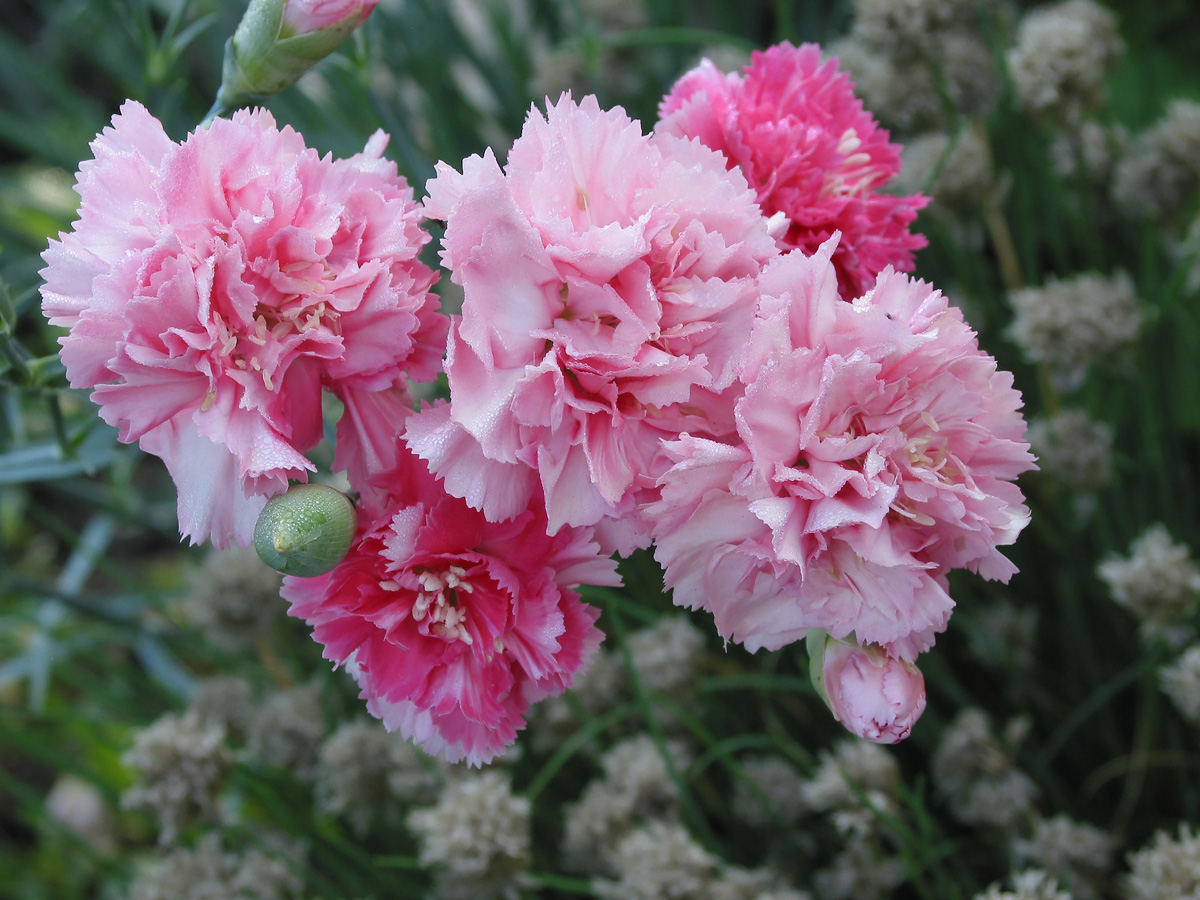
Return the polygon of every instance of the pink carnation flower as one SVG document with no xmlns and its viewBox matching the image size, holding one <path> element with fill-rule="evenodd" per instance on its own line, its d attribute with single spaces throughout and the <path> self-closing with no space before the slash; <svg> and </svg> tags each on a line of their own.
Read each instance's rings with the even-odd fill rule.
<svg viewBox="0 0 1200 900">
<path fill-rule="evenodd" d="M 459 499 L 448 496 L 421 460 L 402 450 L 396 469 L 377 478 L 363 498 L 358 535 L 347 557 L 332 572 L 312 579 L 285 577 L 282 594 L 291 604 L 290 614 L 307 620 L 327 659 L 346 665 L 355 675 L 370 712 L 432 754 L 476 765 L 487 762 L 514 741 L 531 703 L 566 690 L 597 649 L 603 637 L 594 624 L 599 611 L 583 603 L 572 588 L 580 584 L 619 585 L 613 561 L 601 555 L 589 529 L 566 528 L 548 537 L 545 516 L 537 504 L 502 522 L 490 522 Z"/>
<path fill-rule="evenodd" d="M 442 259 L 464 291 L 463 315 L 452 326 L 446 367 L 452 395 L 450 407 L 416 417 L 408 431 L 410 444 L 446 482 L 447 489 L 497 520 L 527 508 L 534 493 L 544 493 L 551 532 L 565 525 L 599 525 L 606 545 L 626 553 L 649 540 L 636 508 L 654 488 L 660 438 L 682 430 L 721 431 L 733 427 L 726 409 L 723 421 L 713 397 L 733 381 L 733 360 L 753 317 L 756 274 L 779 251 L 745 181 L 712 150 L 666 135 L 648 136 L 621 110 L 602 111 L 593 96 L 576 105 L 566 94 L 543 115 L 532 111 L 503 171 L 490 151 L 465 161 L 461 174 L 442 163 L 428 187 L 425 214 L 447 222 Z"/>
<path fill-rule="evenodd" d="M 303 453 L 321 439 L 321 390 L 326 387 L 342 399 L 347 411 L 339 425 L 336 463 L 357 478 L 394 460 L 395 418 L 410 407 L 403 370 L 419 380 L 434 377 L 447 325 L 428 290 L 435 276 L 416 256 L 428 237 L 419 226 L 419 212 L 408 186 L 382 154 L 387 136 L 378 131 L 363 153 L 343 161 L 318 157 L 290 127 L 279 131 L 266 111 L 241 112 L 175 144 L 145 108 L 130 100 L 92 145 L 96 159 L 81 164 L 78 188 L 82 201 L 79 221 L 44 253 L 43 310 L 52 323 L 71 330 L 59 343 L 72 387 L 91 387 L 104 419 L 120 428 L 120 438 L 164 458 L 179 491 L 179 527 L 195 544 L 211 536 L 215 545 L 249 544 L 256 518 L 266 499 L 314 469 Z"/>
<path fill-rule="evenodd" d="M 1011 377 L 981 350 L 958 310 L 927 284 L 886 269 L 871 293 L 850 303 L 839 300 L 834 268 L 835 237 L 811 257 L 789 253 L 764 270 L 759 313 L 738 374 L 745 390 L 736 404 L 738 444 L 687 435 L 667 446 L 673 465 L 662 477 L 662 499 L 646 511 L 655 525 L 656 552 L 678 604 L 713 611 L 720 634 L 753 648 L 778 648 L 817 628 L 884 647 L 906 661 L 928 648 L 947 622 L 953 604 L 946 590 L 945 572 L 963 566 L 991 579 L 1007 580 L 1016 569 L 996 548 L 1013 542 L 1030 517 L 1013 479 L 1033 466 Z"/>
<path fill-rule="evenodd" d="M 889 265 L 901 271 L 913 270 L 913 251 L 926 245 L 924 237 L 908 229 L 928 199 L 920 195 L 901 197 L 878 192 L 901 170 L 900 148 L 863 108 L 846 73 L 838 71 L 836 58 L 822 63 L 820 47 L 812 43 L 796 47 L 786 42 L 754 54 L 743 74 L 722 74 L 708 59 L 682 77 L 660 104 L 660 132 L 695 138 L 721 152 L 744 173 L 766 214 L 784 213 L 790 220 L 785 243 L 810 255 L 837 230 L 843 234 L 834 258 L 844 300 L 865 294 L 880 272 Z"/>
</svg>

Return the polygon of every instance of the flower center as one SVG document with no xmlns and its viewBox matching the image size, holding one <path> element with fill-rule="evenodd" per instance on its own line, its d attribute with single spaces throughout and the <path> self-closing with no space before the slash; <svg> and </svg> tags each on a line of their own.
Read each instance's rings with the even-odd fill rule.
<svg viewBox="0 0 1200 900">
<path fill-rule="evenodd" d="M 324 325 L 339 334 L 339 312 L 327 307 L 325 300 L 295 294 L 293 301 L 271 306 L 260 303 L 255 311 L 253 331 L 233 331 L 220 314 L 214 314 L 214 322 L 220 342 L 218 353 L 225 363 L 239 369 L 260 373 L 266 390 L 272 392 L 276 389 L 273 374 L 280 360 L 280 353 L 271 351 L 269 345 L 277 344 L 293 334 L 301 334 Z"/>
<path fill-rule="evenodd" d="M 428 633 L 441 637 L 449 641 L 459 640 L 469 646 L 473 644 L 473 639 L 466 628 L 467 610 L 459 605 L 459 593 L 471 594 L 475 587 L 465 580 L 466 572 L 462 567 L 452 565 L 442 572 L 429 571 L 421 572 L 418 576 L 421 587 L 411 612 L 414 621 L 421 622 L 428 618 Z"/>
</svg>

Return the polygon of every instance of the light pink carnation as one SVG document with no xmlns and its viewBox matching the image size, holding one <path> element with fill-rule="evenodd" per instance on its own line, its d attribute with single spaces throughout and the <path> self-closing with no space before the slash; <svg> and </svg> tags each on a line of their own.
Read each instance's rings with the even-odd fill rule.
<svg viewBox="0 0 1200 900">
<path fill-rule="evenodd" d="M 897 743 L 907 737 L 926 707 L 924 677 L 915 665 L 890 655 L 877 645 L 860 646 L 855 643 L 829 640 L 824 651 L 822 679 L 830 709 L 841 724 L 858 737 L 879 744 Z"/>
<path fill-rule="evenodd" d="M 838 230 L 843 235 L 834 257 L 844 300 L 866 293 L 878 273 L 890 265 L 903 272 L 913 269 L 913 251 L 926 245 L 924 237 L 908 229 L 928 199 L 919 194 L 903 197 L 880 193 L 880 189 L 897 175 L 901 165 L 900 148 L 863 108 L 846 73 L 839 72 L 836 58 L 822 63 L 820 47 L 812 43 L 796 47 L 786 42 L 754 54 L 743 74 L 722 74 L 708 59 L 682 77 L 660 104 L 660 132 L 695 138 L 726 155 L 729 165 L 741 168 L 766 214 L 784 213 L 790 220 L 785 242 L 809 255 Z"/>
<path fill-rule="evenodd" d="M 733 427 L 727 408 L 723 417 L 713 397 L 733 381 L 733 360 L 753 317 L 756 274 L 779 251 L 744 179 L 710 149 L 666 135 L 648 136 L 621 109 L 603 111 L 592 96 L 577 105 L 566 94 L 543 115 L 533 110 L 502 171 L 491 151 L 466 160 L 461 174 L 441 163 L 425 204 L 427 216 L 447 221 L 442 259 L 464 291 L 463 315 L 452 327 L 446 368 L 452 395 L 450 408 L 417 417 L 408 430 L 410 444 L 446 482 L 448 490 L 498 520 L 526 508 L 535 492 L 544 492 L 551 532 L 565 525 L 601 525 L 606 545 L 626 553 L 649 539 L 636 507 L 654 490 L 660 437 L 688 429 L 720 432 Z"/>
<path fill-rule="evenodd" d="M 597 649 L 603 637 L 594 624 L 599 611 L 583 603 L 573 588 L 580 584 L 619 585 L 613 561 L 601 555 L 589 529 L 565 528 L 549 537 L 545 517 L 537 503 L 508 520 L 493 523 L 458 499 L 449 496 L 420 459 L 402 449 L 395 469 L 376 477 L 363 497 L 358 534 L 347 557 L 331 572 L 313 579 L 285 577 L 282 594 L 291 604 L 290 614 L 308 621 L 328 660 L 347 665 L 355 675 L 370 712 L 431 753 L 477 765 L 488 761 L 514 741 L 531 703 L 566 690 Z"/>
<path fill-rule="evenodd" d="M 678 604 L 713 611 L 720 634 L 751 647 L 777 648 L 816 628 L 882 646 L 907 661 L 929 647 L 952 611 L 944 574 L 962 566 L 989 578 L 1007 580 L 1016 569 L 996 548 L 1013 542 L 1029 517 L 1014 479 L 1033 466 L 1011 377 L 981 350 L 958 310 L 925 283 L 886 269 L 871 293 L 850 303 L 839 300 L 834 264 L 835 237 L 811 257 L 789 253 L 764 270 L 758 317 L 738 373 L 745 390 L 736 405 L 738 444 L 687 435 L 666 446 L 674 465 L 662 476 L 662 499 L 646 511 L 653 522 L 658 556 Z"/>
<path fill-rule="evenodd" d="M 145 108 L 130 100 L 92 145 L 96 159 L 81 164 L 78 188 L 82 201 L 79 221 L 44 253 L 43 310 L 52 323 L 71 330 L 59 343 L 72 387 L 92 387 L 104 420 L 119 427 L 121 437 L 164 459 L 178 488 L 180 530 L 194 542 L 247 545 L 264 500 L 314 468 L 302 454 L 321 438 L 321 391 L 329 388 L 345 402 L 346 413 L 338 427 L 337 464 L 359 479 L 394 460 L 395 419 L 410 407 L 404 371 L 421 380 L 437 372 L 446 324 L 428 290 L 435 276 L 416 256 L 426 240 L 409 186 L 382 156 L 387 136 L 378 131 L 363 153 L 346 160 L 321 159 L 291 128 L 278 129 L 266 111 L 241 112 L 175 144 Z"/>
</svg>

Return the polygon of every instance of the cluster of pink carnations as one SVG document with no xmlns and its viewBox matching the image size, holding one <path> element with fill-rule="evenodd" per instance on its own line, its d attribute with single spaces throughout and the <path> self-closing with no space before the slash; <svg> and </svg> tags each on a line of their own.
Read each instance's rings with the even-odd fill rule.
<svg viewBox="0 0 1200 900">
<path fill-rule="evenodd" d="M 247 545 L 264 502 L 315 469 L 305 455 L 322 437 L 324 391 L 341 400 L 334 464 L 358 495 L 358 533 L 347 557 L 325 576 L 285 579 L 283 595 L 333 661 L 353 673 L 370 712 L 429 751 L 480 765 L 513 743 L 533 701 L 565 691 L 599 646 L 598 611 L 581 600 L 579 585 L 618 585 L 614 556 L 653 546 L 678 605 L 710 611 L 723 638 L 770 650 L 808 636 L 833 713 L 856 734 L 885 743 L 905 736 L 925 704 L 916 658 L 946 626 L 952 607 L 946 573 L 960 566 L 1003 581 L 1015 570 L 996 548 L 1012 543 L 1029 518 L 1014 479 L 1032 466 L 1018 394 L 940 291 L 906 275 L 923 240 L 909 229 L 925 198 L 879 192 L 899 171 L 899 151 L 856 99 L 847 76 L 813 44 L 758 52 L 743 73 L 721 74 L 708 61 L 676 83 L 651 134 L 622 111 L 566 96 L 531 112 L 503 167 L 491 151 L 438 169 L 421 204 L 388 160 L 381 132 L 350 160 L 323 158 L 264 111 L 240 112 L 174 143 L 145 108 L 129 101 L 97 140 L 79 175 L 80 221 L 45 253 L 44 312 L 68 331 L 61 346 L 71 385 L 91 388 L 105 420 L 165 462 L 178 487 L 180 531 L 194 542 Z M 464 295 L 460 316 L 438 312 L 434 272 L 420 260 L 424 218 L 445 223 L 440 260 Z M 450 396 L 414 411 L 409 382 L 431 380 L 444 369 Z"/>
</svg>

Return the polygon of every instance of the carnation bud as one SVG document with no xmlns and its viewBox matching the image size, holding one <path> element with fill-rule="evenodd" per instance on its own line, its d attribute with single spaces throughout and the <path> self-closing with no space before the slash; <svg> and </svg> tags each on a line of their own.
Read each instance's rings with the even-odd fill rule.
<svg viewBox="0 0 1200 900">
<path fill-rule="evenodd" d="M 248 105 L 261 102 L 292 84 L 311 67 L 337 49 L 343 42 L 372 12 L 378 0 L 252 0 L 232 38 L 226 44 L 222 83 L 216 102 L 206 121 L 218 115 Z"/>
<path fill-rule="evenodd" d="M 838 721 L 856 736 L 875 743 L 886 744 L 895 743 L 907 737 L 926 707 L 924 678 L 915 665 L 891 655 L 881 646 L 874 644 L 861 646 L 856 643 L 834 639 L 821 629 L 809 631 L 807 642 L 810 655 L 810 673 L 815 686 Z"/>
<path fill-rule="evenodd" d="M 312 577 L 330 572 L 347 554 L 356 530 L 356 518 L 353 504 L 344 494 L 332 488 L 317 484 L 300 484 L 271 499 L 260 513 L 255 530 L 255 548 L 262 561 L 283 574 L 304 577 Z"/>
<path fill-rule="evenodd" d="M 282 36 L 311 33 L 336 26 L 348 26 L 343 34 L 347 34 L 363 22 L 372 11 L 379 0 L 290 0 L 284 5 Z"/>
</svg>

